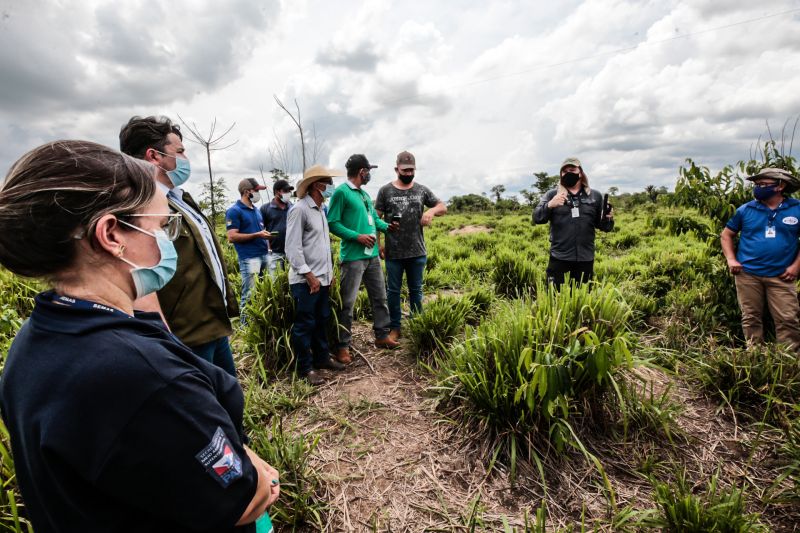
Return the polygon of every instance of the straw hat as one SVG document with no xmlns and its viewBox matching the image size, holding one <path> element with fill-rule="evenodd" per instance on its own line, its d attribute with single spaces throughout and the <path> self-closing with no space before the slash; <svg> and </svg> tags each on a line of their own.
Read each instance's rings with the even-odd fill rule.
<svg viewBox="0 0 800 533">
<path fill-rule="evenodd" d="M 307 190 L 310 185 L 323 178 L 331 178 L 344 175 L 343 172 L 327 168 L 320 165 L 315 165 L 305 170 L 303 177 L 296 186 L 296 194 L 298 198 L 302 198 L 306 196 Z"/>
</svg>

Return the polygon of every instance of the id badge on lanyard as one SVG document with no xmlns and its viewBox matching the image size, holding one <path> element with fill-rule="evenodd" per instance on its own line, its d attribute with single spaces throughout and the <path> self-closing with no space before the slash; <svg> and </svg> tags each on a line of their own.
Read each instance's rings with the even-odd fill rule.
<svg viewBox="0 0 800 533">
<path fill-rule="evenodd" d="M 765 238 L 776 238 L 776 230 L 774 226 L 767 226 L 765 234 Z"/>
</svg>

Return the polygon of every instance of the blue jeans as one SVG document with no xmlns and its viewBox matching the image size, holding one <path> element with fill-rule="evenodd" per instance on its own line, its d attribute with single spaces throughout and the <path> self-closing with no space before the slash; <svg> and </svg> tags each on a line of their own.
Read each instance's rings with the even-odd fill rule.
<svg viewBox="0 0 800 533">
<path fill-rule="evenodd" d="M 399 330 L 401 326 L 401 290 L 403 273 L 405 273 L 408 287 L 411 313 L 419 313 L 422 308 L 422 292 L 423 276 L 427 259 L 426 255 L 412 258 L 400 259 L 389 259 L 385 260 L 388 286 L 387 293 L 387 298 L 390 317 L 390 328 Z"/>
<path fill-rule="evenodd" d="M 222 337 L 216 340 L 194 347 L 190 349 L 199 357 L 221 368 L 236 378 L 236 370 L 228 337 Z"/>
<path fill-rule="evenodd" d="M 281 252 L 272 252 L 271 250 L 267 256 L 267 270 L 270 277 L 274 279 L 279 269 L 286 269 L 286 258 L 285 253 Z"/>
<path fill-rule="evenodd" d="M 291 340 L 296 359 L 297 372 L 300 376 L 304 376 L 318 363 L 325 361 L 330 357 L 327 339 L 327 324 L 331 314 L 329 294 L 329 286 L 321 286 L 319 291 L 313 294 L 309 294 L 309 286 L 303 282 L 289 285 L 295 302 L 295 317 L 291 332 Z"/>
<path fill-rule="evenodd" d="M 240 323 L 245 325 L 246 319 L 244 309 L 255 282 L 256 275 L 261 276 L 267 267 L 268 261 L 268 255 L 264 255 L 256 257 L 244 259 L 239 258 L 239 264 L 242 281 L 242 286 L 240 304 Z"/>
</svg>

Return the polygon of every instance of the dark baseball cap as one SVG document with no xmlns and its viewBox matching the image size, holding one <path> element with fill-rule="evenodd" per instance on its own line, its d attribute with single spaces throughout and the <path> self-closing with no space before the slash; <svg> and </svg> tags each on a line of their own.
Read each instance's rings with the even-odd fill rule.
<svg viewBox="0 0 800 533">
<path fill-rule="evenodd" d="M 379 168 L 375 165 L 371 165 L 365 155 L 361 154 L 352 154 L 348 159 L 345 165 L 346 169 L 351 170 L 359 170 L 363 168 L 373 169 L 374 168 Z"/>
<path fill-rule="evenodd" d="M 290 191 L 294 190 L 294 187 L 290 185 L 288 181 L 283 179 L 279 179 L 274 183 L 273 187 L 273 191 L 279 191 L 283 192 Z"/>
<path fill-rule="evenodd" d="M 400 170 L 411 169 L 415 168 L 415 158 L 413 154 L 407 151 L 403 151 L 397 155 L 396 163 L 396 167 Z"/>
</svg>

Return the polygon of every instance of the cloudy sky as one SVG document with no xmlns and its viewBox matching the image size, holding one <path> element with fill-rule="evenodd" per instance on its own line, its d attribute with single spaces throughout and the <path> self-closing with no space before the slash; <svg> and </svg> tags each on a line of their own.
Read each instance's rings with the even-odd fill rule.
<svg viewBox="0 0 800 533">
<path fill-rule="evenodd" d="M 687 156 L 714 169 L 747 157 L 755 140 L 766 133 L 766 121 L 778 136 L 784 123 L 800 115 L 800 0 L 587 1 L 459 0 L 419 1 L 224 0 L 116 1 L 0 0 L 0 176 L 24 152 L 43 142 L 60 138 L 85 138 L 116 147 L 119 128 L 132 115 L 162 114 L 196 124 L 205 134 L 216 116 L 219 132 L 236 123 L 226 140 L 239 141 L 232 148 L 212 154 L 212 167 L 233 192 L 241 177 L 259 177 L 259 168 L 300 164 L 294 125 L 272 100 L 275 94 L 288 104 L 299 103 L 306 129 L 316 131 L 316 162 L 342 169 L 349 154 L 362 151 L 377 165 L 374 188 L 393 177 L 394 155 L 407 148 L 417 156 L 418 179 L 443 197 L 486 190 L 503 183 L 510 193 L 531 185 L 533 171 L 555 172 L 565 156 L 579 155 L 594 187 L 636 191 L 649 184 L 673 186 L 678 168 Z M 189 189 L 196 193 L 208 172 L 202 147 L 188 144 L 194 176 Z"/>
</svg>

